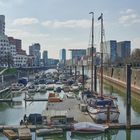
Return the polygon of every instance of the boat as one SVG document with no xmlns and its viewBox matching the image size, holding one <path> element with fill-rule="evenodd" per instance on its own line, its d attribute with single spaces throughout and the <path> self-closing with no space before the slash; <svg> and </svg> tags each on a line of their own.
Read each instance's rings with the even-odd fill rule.
<svg viewBox="0 0 140 140">
<path fill-rule="evenodd" d="M 72 92 L 67 92 L 65 93 L 67 97 L 68 98 L 75 98 L 75 94 Z"/>
<path fill-rule="evenodd" d="M 40 85 L 40 87 L 39 92 L 44 93 L 46 92 L 46 85 Z"/>
<path fill-rule="evenodd" d="M 58 134 L 62 134 L 63 133 L 63 129 L 61 128 L 43 128 L 45 129 L 40 129 L 36 130 L 37 137 L 38 136 L 44 136 Z"/>
<path fill-rule="evenodd" d="M 95 133 L 94 134 L 106 132 L 104 131 L 108 129 L 108 126 L 106 125 L 97 124 L 90 122 L 78 122 L 80 123 L 75 123 L 72 128 L 71 132 L 74 133 L 93 133 L 91 134 Z"/>
<path fill-rule="evenodd" d="M 79 91 L 79 85 L 76 83 L 75 83 L 71 85 L 72 91 Z"/>
<path fill-rule="evenodd" d="M 103 92 L 103 15 L 101 12 L 101 16 L 97 19 L 100 20 L 101 20 L 101 44 L 100 42 L 101 48 L 101 57 L 100 74 L 100 93 L 98 93 L 95 91 L 93 91 L 93 68 L 91 71 L 92 75 L 91 76 L 91 95 L 93 96 L 89 96 L 89 94 L 85 95 L 88 96 L 86 103 L 87 103 L 87 109 L 90 115 L 94 120 L 96 122 L 118 122 L 120 112 L 118 107 L 117 103 L 114 102 L 118 101 L 114 98 L 110 96 L 104 95 Z M 92 29 L 93 31 L 94 14 L 95 13 L 91 12 L 92 16 Z M 92 30 L 92 48 L 93 46 L 93 32 Z M 92 60 L 92 69 L 93 67 L 93 58 Z M 93 52 L 93 49 L 92 50 Z"/>
<path fill-rule="evenodd" d="M 21 91 L 24 87 L 24 85 L 20 83 L 13 83 L 11 86 L 11 91 L 15 92 L 19 92 L 17 91 L 21 92 Z"/>
<path fill-rule="evenodd" d="M 91 117 L 97 122 L 104 122 L 108 120 L 108 121 L 113 122 L 118 122 L 119 116 L 120 113 L 118 108 L 116 104 L 115 105 L 115 100 L 111 99 L 104 99 L 98 98 L 96 99 L 91 99 L 88 101 L 88 105 L 87 109 L 90 114 Z"/>
</svg>

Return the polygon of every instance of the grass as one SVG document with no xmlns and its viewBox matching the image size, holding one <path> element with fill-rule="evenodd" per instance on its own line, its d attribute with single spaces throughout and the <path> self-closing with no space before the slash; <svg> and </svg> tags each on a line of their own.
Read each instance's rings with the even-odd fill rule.
<svg viewBox="0 0 140 140">
<path fill-rule="evenodd" d="M 8 68 L 4 73 L 5 75 L 12 74 L 10 75 L 15 74 L 17 73 L 17 72 L 16 68 Z"/>
</svg>

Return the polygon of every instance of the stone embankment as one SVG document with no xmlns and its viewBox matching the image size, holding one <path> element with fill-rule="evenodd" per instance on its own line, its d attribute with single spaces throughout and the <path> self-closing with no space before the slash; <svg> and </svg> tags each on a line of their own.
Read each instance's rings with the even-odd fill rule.
<svg viewBox="0 0 140 140">
<path fill-rule="evenodd" d="M 108 81 L 124 88 L 126 88 L 126 68 L 104 68 L 104 79 Z M 131 82 L 131 88 L 132 92 L 137 93 L 140 95 L 140 69 L 133 69 L 132 67 Z M 99 71 L 98 72 L 99 74 Z"/>
</svg>

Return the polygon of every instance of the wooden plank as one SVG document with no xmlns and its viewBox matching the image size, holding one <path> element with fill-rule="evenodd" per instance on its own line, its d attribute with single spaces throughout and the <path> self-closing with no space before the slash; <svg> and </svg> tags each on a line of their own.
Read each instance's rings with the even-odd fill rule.
<svg viewBox="0 0 140 140">
<path fill-rule="evenodd" d="M 17 139 L 18 138 L 18 134 L 12 130 L 3 130 L 3 134 L 10 139 Z"/>
<path fill-rule="evenodd" d="M 18 129 L 19 139 L 22 140 L 31 140 L 32 136 L 29 128 L 20 128 Z"/>
</svg>

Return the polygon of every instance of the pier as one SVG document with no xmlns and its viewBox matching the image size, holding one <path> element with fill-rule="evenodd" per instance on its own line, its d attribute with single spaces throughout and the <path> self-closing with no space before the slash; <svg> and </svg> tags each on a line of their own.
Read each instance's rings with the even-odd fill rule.
<svg viewBox="0 0 140 140">
<path fill-rule="evenodd" d="M 48 101 L 48 99 L 46 98 L 38 98 L 36 99 L 31 98 L 27 99 L 23 99 L 27 102 L 36 102 L 41 101 L 39 102 L 44 101 Z"/>
</svg>

